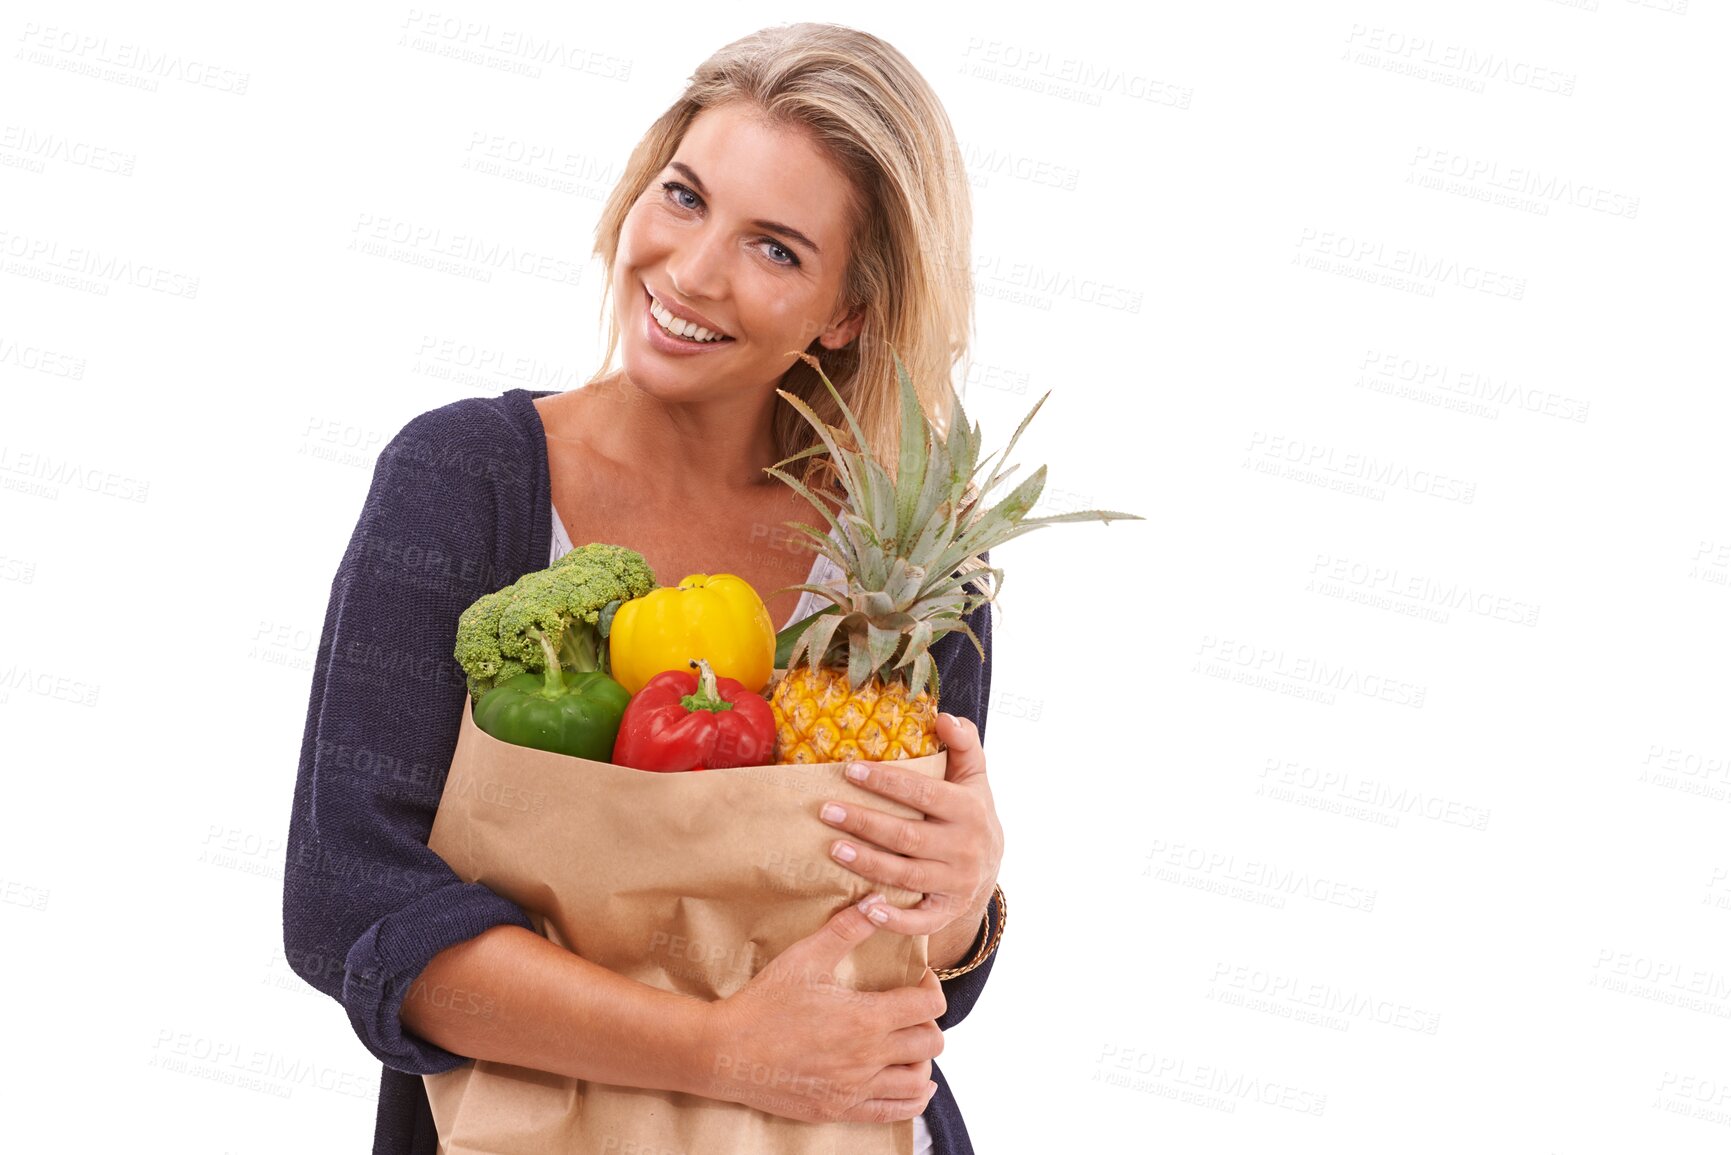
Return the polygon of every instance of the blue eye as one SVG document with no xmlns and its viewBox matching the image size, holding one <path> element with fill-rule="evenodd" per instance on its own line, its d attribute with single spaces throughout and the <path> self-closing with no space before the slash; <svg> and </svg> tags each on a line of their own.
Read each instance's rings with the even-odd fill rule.
<svg viewBox="0 0 1731 1155">
<path fill-rule="evenodd" d="M 672 181 L 665 181 L 661 186 L 671 198 L 676 192 L 682 192 L 690 196 L 695 203 L 687 204 L 682 201 L 675 201 L 683 207 L 696 208 L 701 202 L 693 191 L 678 182 Z"/>
<path fill-rule="evenodd" d="M 694 191 L 680 182 L 670 180 L 662 182 L 661 187 L 668 198 L 681 208 L 693 210 L 701 207 L 702 201 Z M 785 246 L 766 236 L 761 242 L 780 256 L 770 256 L 772 263 L 786 267 L 798 267 L 801 263 L 795 254 Z M 680 194 L 690 198 L 689 202 L 682 200 Z"/>
</svg>

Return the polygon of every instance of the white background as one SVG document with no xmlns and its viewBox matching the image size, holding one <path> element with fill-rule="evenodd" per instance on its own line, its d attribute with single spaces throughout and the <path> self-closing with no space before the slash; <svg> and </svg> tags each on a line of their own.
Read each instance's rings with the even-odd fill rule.
<svg viewBox="0 0 1731 1155">
<path fill-rule="evenodd" d="M 708 52 L 752 28 L 804 17 L 854 23 L 897 44 L 937 87 L 967 153 L 976 215 L 977 365 L 964 399 L 995 450 L 1039 395 L 1052 391 L 1016 459 L 1051 466 L 1047 508 L 1122 508 L 1148 521 L 1054 526 L 1006 546 L 987 748 L 1008 850 L 1001 879 L 1014 912 L 986 995 L 941 1058 L 980 1151 L 1724 1151 L 1731 1142 L 1731 740 L 1725 722 L 1731 530 L 1725 499 L 1724 11 L 1698 0 L 1463 3 L 1003 6 L 747 4 L 612 9 L 556 4 L 8 5 L 0 33 L 0 713 L 6 777 L 0 832 L 7 1126 L 38 1128 L 31 1150 L 360 1151 L 370 1144 L 378 1067 L 335 1004 L 290 973 L 280 947 L 282 847 L 320 622 L 379 447 L 415 415 L 460 397 L 581 384 L 599 363 L 597 264 L 575 286 L 501 269 L 487 282 L 349 248 L 366 221 L 393 220 L 586 264 L 599 205 L 634 141 Z M 513 75 L 505 33 L 563 40 L 587 66 Z M 285 1076 L 271 1094 L 218 1081 L 259 1055 Z M 224 1056 L 172 1072 L 156 1063 L 183 1035 Z M 487 367 L 528 360 L 546 377 L 527 383 Z"/>
</svg>

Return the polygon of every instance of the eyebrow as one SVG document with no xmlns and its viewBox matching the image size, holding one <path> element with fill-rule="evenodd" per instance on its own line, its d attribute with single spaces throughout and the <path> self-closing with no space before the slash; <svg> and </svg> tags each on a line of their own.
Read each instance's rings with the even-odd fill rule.
<svg viewBox="0 0 1731 1155">
<path fill-rule="evenodd" d="M 805 246 L 815 255 L 821 255 L 820 249 L 809 237 L 790 226 L 767 220 L 758 219 L 749 222 L 755 227 L 781 234 Z M 669 166 L 688 178 L 699 193 L 707 198 L 710 194 L 695 171 L 682 162 L 672 161 Z"/>
</svg>

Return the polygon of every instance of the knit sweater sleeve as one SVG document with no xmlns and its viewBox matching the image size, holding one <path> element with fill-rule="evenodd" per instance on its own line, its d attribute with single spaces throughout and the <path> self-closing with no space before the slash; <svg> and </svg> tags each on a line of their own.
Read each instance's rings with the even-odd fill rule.
<svg viewBox="0 0 1731 1155">
<path fill-rule="evenodd" d="M 413 418 L 380 454 L 360 516 L 332 584 L 317 656 L 292 805 L 283 893 L 284 944 L 288 962 L 307 982 L 341 1003 L 362 1043 L 388 1067 L 414 1074 L 438 1073 L 467 1060 L 406 1031 L 399 1017 L 405 994 L 434 954 L 500 924 L 534 928 L 522 908 L 481 885 L 464 883 L 426 846 L 460 727 L 465 678 L 453 657 L 456 619 L 473 600 L 519 576 L 499 568 L 499 477 L 520 466 L 504 423 L 486 408 L 458 403 Z"/>
<path fill-rule="evenodd" d="M 944 711 L 974 721 L 983 745 L 986 737 L 992 666 L 992 602 L 983 604 L 965 618 L 984 648 L 984 660 L 969 639 L 958 631 L 945 636 L 932 648 L 939 668 L 940 706 Z M 966 1018 L 983 991 L 997 956 L 996 951 L 971 972 L 940 982 L 946 998 L 946 1012 L 935 1021 L 940 1029 L 947 1030 Z M 988 938 L 997 928 L 996 902 L 988 903 L 985 926 L 980 933 Z M 966 957 L 972 957 L 973 949 L 985 940 L 977 936 Z M 989 561 L 989 551 L 981 559 Z"/>
</svg>

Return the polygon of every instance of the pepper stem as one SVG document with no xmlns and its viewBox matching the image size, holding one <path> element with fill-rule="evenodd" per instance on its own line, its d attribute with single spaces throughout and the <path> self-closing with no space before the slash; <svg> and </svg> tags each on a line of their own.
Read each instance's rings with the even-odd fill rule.
<svg viewBox="0 0 1731 1155">
<path fill-rule="evenodd" d="M 706 659 L 699 658 L 690 661 L 689 665 L 698 669 L 698 686 L 695 693 L 682 696 L 681 705 L 686 709 L 692 711 L 701 709 L 716 712 L 734 709 L 733 703 L 727 701 L 720 696 L 716 677 Z"/>
<path fill-rule="evenodd" d="M 545 655 L 546 664 L 544 675 L 543 693 L 550 698 L 563 694 L 565 689 L 562 677 L 556 649 L 544 632 L 531 626 L 526 632 L 538 640 Z"/>
</svg>

